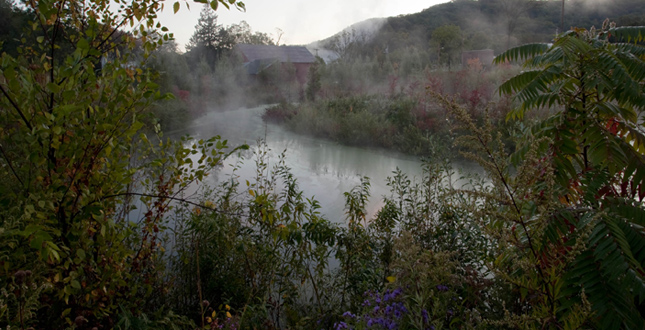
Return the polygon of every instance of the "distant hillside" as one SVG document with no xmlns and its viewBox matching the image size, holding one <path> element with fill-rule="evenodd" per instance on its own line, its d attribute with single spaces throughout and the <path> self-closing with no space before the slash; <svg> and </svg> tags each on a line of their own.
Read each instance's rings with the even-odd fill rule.
<svg viewBox="0 0 645 330">
<path fill-rule="evenodd" d="M 460 49 L 464 50 L 489 48 L 494 50 L 496 54 L 510 47 L 529 42 L 549 42 L 559 30 L 561 16 L 562 2 L 558 0 L 550 1 L 508 0 L 457 0 L 452 2 L 436 5 L 415 14 L 396 16 L 377 22 L 383 26 L 364 40 L 362 40 L 360 50 L 353 50 L 367 56 L 376 52 L 384 52 L 388 53 L 405 50 L 412 47 L 420 51 L 426 51 L 433 46 L 432 34 L 437 28 L 452 24 L 458 26 L 461 31 L 461 42 Z M 575 27 L 589 28 L 594 25 L 599 27 L 607 17 L 619 25 L 645 25 L 645 2 L 641 0 L 570 0 L 565 2 L 564 25 L 565 30 Z M 348 28 L 331 38 L 320 41 L 316 47 L 332 49 L 339 46 L 338 42 L 343 34 L 347 35 Z M 355 24 L 355 26 L 371 26 L 369 21 L 364 24 Z"/>
</svg>

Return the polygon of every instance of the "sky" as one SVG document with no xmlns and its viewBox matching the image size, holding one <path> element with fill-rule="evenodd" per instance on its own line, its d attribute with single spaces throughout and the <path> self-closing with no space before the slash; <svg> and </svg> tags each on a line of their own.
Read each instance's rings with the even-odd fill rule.
<svg viewBox="0 0 645 330">
<path fill-rule="evenodd" d="M 382 0 L 245 0 L 246 12 L 241 12 L 233 8 L 228 10 L 222 6 L 217 10 L 219 24 L 226 26 L 238 23 L 243 20 L 251 25 L 252 30 L 267 33 L 276 40 L 279 28 L 283 33 L 279 43 L 288 45 L 305 44 L 329 37 L 353 24 L 370 18 L 395 16 L 419 12 L 436 4 L 447 2 L 449 0 L 406 0 L 402 1 Z M 200 11 L 203 5 L 189 0 L 190 10 L 186 8 L 186 1 L 180 1 L 181 9 L 177 14 L 173 14 L 172 6 L 174 0 L 164 2 L 166 7 L 160 17 L 161 22 L 173 33 L 178 44 L 182 46 L 188 41 L 193 32 L 198 20 Z"/>
</svg>

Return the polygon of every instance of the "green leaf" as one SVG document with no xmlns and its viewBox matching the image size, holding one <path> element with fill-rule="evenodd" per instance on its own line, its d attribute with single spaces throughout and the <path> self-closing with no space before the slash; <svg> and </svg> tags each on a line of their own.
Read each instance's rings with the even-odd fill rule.
<svg viewBox="0 0 645 330">
<path fill-rule="evenodd" d="M 178 1 L 174 3 L 173 6 L 173 11 L 175 14 L 179 11 L 180 7 L 180 3 Z"/>
<path fill-rule="evenodd" d="M 84 50 L 89 50 L 89 43 L 85 38 L 81 38 L 77 43 L 76 47 L 79 49 Z"/>
</svg>

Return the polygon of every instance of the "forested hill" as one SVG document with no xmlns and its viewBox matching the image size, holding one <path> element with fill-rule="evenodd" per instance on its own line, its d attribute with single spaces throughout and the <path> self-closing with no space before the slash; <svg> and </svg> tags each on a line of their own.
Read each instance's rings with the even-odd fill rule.
<svg viewBox="0 0 645 330">
<path fill-rule="evenodd" d="M 360 53 L 368 56 L 376 51 L 390 52 L 413 47 L 421 51 L 436 47 L 441 41 L 441 37 L 446 38 L 461 39 L 447 47 L 462 50 L 491 48 L 496 54 L 510 47 L 529 42 L 549 42 L 560 28 L 562 4 L 560 0 L 548 1 L 518 0 L 458 0 L 433 6 L 418 13 L 387 18 L 381 28 L 372 33 L 366 38 L 357 38 L 365 41 Z M 609 18 L 620 26 L 629 25 L 645 25 L 645 8 L 643 0 L 571 0 L 565 2 L 564 17 L 564 29 L 568 30 L 572 27 L 600 27 L 605 19 Z M 335 37 L 322 42 L 333 49 L 342 37 L 342 33 Z M 436 29 L 453 25 L 459 28 L 445 29 Z M 349 33 L 345 32 L 346 39 Z"/>
</svg>

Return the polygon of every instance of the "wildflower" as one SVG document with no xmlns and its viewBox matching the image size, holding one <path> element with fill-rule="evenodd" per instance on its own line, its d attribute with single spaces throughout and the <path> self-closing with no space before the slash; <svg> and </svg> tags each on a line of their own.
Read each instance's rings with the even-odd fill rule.
<svg viewBox="0 0 645 330">
<path fill-rule="evenodd" d="M 348 329 L 348 325 L 344 322 L 341 321 L 341 322 L 335 324 L 335 329 L 337 330 Z"/>
<path fill-rule="evenodd" d="M 86 320 L 83 316 L 77 316 L 74 321 L 74 322 L 77 327 L 81 327 Z"/>
<path fill-rule="evenodd" d="M 14 275 L 14 277 L 16 281 L 17 284 L 22 284 L 26 276 L 26 272 L 22 270 L 18 270 Z"/>
<path fill-rule="evenodd" d="M 349 311 L 346 312 L 342 314 L 343 317 L 356 318 L 356 316 Z"/>
<path fill-rule="evenodd" d="M 428 313 L 426 309 L 423 309 L 421 313 L 422 313 L 423 321 L 424 324 L 428 322 Z"/>
<path fill-rule="evenodd" d="M 447 291 L 448 289 L 448 287 L 444 285 L 440 284 L 441 285 L 437 285 L 437 289 L 440 291 Z"/>
</svg>

